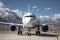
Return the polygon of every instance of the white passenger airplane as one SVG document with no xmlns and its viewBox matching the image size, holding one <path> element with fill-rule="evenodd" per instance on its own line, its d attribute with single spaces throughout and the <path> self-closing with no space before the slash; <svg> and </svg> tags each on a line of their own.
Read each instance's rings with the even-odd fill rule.
<svg viewBox="0 0 60 40">
<path fill-rule="evenodd" d="M 32 35 L 31 34 L 30 30 L 36 28 L 37 30 L 36 31 L 36 35 L 39 34 L 40 34 L 40 26 L 42 26 L 42 30 L 43 32 L 47 32 L 48 30 L 48 26 L 46 25 L 40 25 L 40 24 L 35 15 L 30 12 L 30 5 L 28 3 L 28 12 L 23 16 L 22 21 L 23 24 L 21 24 L 9 23 L 0 22 L 1 25 L 1 23 L 6 25 L 7 24 L 12 25 L 8 28 L 12 31 L 15 31 L 16 29 L 16 25 L 20 26 L 18 27 L 18 31 L 19 29 L 18 34 L 22 34 L 22 30 L 20 30 L 24 28 L 28 29 L 28 33 L 27 31 L 28 35 Z"/>
</svg>

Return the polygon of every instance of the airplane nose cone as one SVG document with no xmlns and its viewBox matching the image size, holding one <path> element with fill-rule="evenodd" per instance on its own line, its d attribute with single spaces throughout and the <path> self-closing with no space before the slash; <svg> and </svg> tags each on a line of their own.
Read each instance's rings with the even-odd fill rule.
<svg viewBox="0 0 60 40">
<path fill-rule="evenodd" d="M 23 21 L 24 26 L 25 25 L 29 23 L 32 18 L 24 18 Z"/>
</svg>

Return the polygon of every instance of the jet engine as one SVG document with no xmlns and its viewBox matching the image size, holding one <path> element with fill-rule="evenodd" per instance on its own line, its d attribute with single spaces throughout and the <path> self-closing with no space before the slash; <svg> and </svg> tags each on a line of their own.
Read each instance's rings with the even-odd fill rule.
<svg viewBox="0 0 60 40">
<path fill-rule="evenodd" d="M 13 31 L 17 30 L 16 29 L 16 27 L 17 26 L 14 25 L 10 26 L 10 30 Z"/>
<path fill-rule="evenodd" d="M 48 25 L 43 25 L 42 27 L 42 31 L 45 32 L 49 31 L 48 30 Z"/>
</svg>

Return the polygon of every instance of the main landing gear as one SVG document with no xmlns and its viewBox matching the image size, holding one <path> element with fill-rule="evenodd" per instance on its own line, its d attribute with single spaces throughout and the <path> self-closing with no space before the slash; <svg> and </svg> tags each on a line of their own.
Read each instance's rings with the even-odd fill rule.
<svg viewBox="0 0 60 40">
<path fill-rule="evenodd" d="M 36 33 L 36 35 L 40 35 L 40 27 L 38 26 Z"/>
<path fill-rule="evenodd" d="M 17 29 L 19 29 L 17 34 L 20 35 L 18 34 L 22 35 L 21 27 L 19 25 L 19 28 Z"/>
<path fill-rule="evenodd" d="M 19 32 L 16 34 L 20 35 L 18 34 L 22 35 L 22 31 L 17 31 Z"/>
<path fill-rule="evenodd" d="M 36 35 L 40 35 L 40 27 L 37 27 Z M 22 35 L 22 31 L 20 27 L 19 28 L 17 35 L 18 33 L 18 35 Z M 31 29 L 29 27 L 28 30 L 27 35 L 30 36 L 31 36 Z"/>
</svg>

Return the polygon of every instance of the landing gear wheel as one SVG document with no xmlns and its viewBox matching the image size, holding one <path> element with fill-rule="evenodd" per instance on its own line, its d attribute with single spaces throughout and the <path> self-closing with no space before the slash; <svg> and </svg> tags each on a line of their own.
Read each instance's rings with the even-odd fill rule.
<svg viewBox="0 0 60 40">
<path fill-rule="evenodd" d="M 28 33 L 28 36 L 31 36 L 31 33 Z"/>
<path fill-rule="evenodd" d="M 28 29 L 28 36 L 31 36 L 31 31 L 32 30 Z"/>
<path fill-rule="evenodd" d="M 40 31 L 36 31 L 36 35 L 40 35 Z"/>
<path fill-rule="evenodd" d="M 18 34 L 22 35 L 22 31 L 17 31 L 19 32 L 16 34 L 20 35 Z"/>
</svg>

